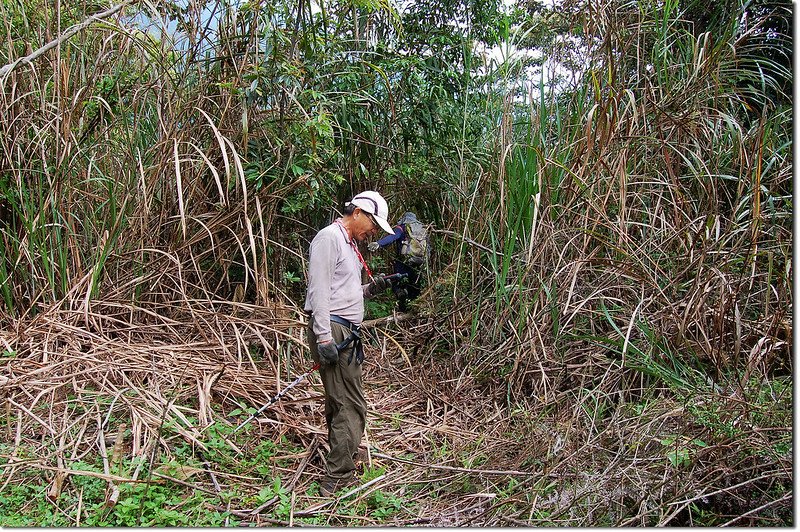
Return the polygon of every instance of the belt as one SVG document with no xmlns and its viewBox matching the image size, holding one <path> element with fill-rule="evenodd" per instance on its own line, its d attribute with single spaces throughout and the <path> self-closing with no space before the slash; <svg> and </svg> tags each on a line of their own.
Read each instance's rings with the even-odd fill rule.
<svg viewBox="0 0 800 532">
<path fill-rule="evenodd" d="M 352 363 L 354 354 L 358 366 L 364 361 L 363 347 L 360 332 L 360 325 L 354 324 L 348 320 L 337 315 L 332 314 L 330 317 L 331 322 L 335 322 L 348 328 L 350 335 L 339 344 L 337 344 L 337 350 L 344 350 L 352 343 L 352 350 L 348 359 L 348 365 Z"/>
</svg>

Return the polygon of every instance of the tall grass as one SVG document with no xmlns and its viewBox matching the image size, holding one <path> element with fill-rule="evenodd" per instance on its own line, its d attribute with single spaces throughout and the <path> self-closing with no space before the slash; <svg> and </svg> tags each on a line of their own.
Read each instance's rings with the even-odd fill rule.
<svg viewBox="0 0 800 532">
<path fill-rule="evenodd" d="M 585 313 L 592 328 L 598 325 L 589 311 L 608 296 L 619 301 L 629 314 L 642 298 L 633 301 L 619 291 L 646 295 L 640 311 L 658 320 L 671 343 L 696 354 L 715 378 L 741 369 L 741 351 L 771 333 L 773 320 L 781 321 L 788 304 L 772 306 L 778 293 L 787 294 L 789 277 L 775 278 L 775 260 L 788 267 L 791 257 L 773 248 L 788 237 L 791 206 L 785 195 L 791 165 L 787 158 L 788 111 L 767 104 L 763 116 L 753 121 L 735 79 L 725 75 L 737 59 L 729 41 L 706 34 L 695 37 L 677 15 L 675 4 L 653 10 L 602 12 L 590 30 L 607 37 L 595 62 L 589 65 L 585 84 L 571 93 L 548 98 L 546 87 L 539 87 L 537 99 L 516 102 L 514 110 L 505 108 L 499 138 L 499 185 L 495 192 L 487 179 L 486 200 L 475 209 L 495 216 L 469 219 L 465 223 L 478 226 L 497 253 L 487 259 L 498 300 L 496 328 L 503 328 L 510 312 L 508 289 L 532 270 L 554 282 L 562 310 L 574 328 Z M 625 40 L 616 42 L 617 30 L 631 16 Z M 623 85 L 630 79 L 621 72 L 633 65 L 635 84 Z M 770 214 L 763 214 L 762 196 L 769 197 Z M 522 324 L 529 317 L 520 311 L 511 320 Z M 767 129 L 770 147 L 763 145 Z"/>
<path fill-rule="evenodd" d="M 214 81 L 201 73 L 192 50 L 179 55 L 171 47 L 169 35 L 134 30 L 127 18 L 87 26 L 85 38 L 61 42 L 50 62 L 41 58 L 33 69 L 14 68 L 3 80 L 3 168 L 0 179 L 3 195 L 4 278 L 2 300 L 7 314 L 22 314 L 60 301 L 70 307 L 111 295 L 142 304 L 142 287 L 177 265 L 179 284 L 165 289 L 179 299 L 211 294 L 224 286 L 230 295 L 240 284 L 262 302 L 270 296 L 265 267 L 259 256 L 265 254 L 266 239 L 256 240 L 258 213 L 269 219 L 271 211 L 257 213 L 254 198 L 248 194 L 243 162 L 229 125 L 237 121 L 238 100 L 233 93 L 215 95 Z M 117 289 L 130 283 L 134 291 L 122 295 Z"/>
<path fill-rule="evenodd" d="M 492 108 L 502 121 L 497 133 L 498 178 L 485 178 L 462 224 L 494 249 L 492 256 L 468 252 L 476 278 L 465 281 L 465 290 L 488 294 L 463 313 L 482 318 L 470 337 L 475 339 L 472 374 L 483 384 L 501 376 L 497 392 L 513 404 L 536 397 L 560 411 L 576 400 L 584 404 L 584 395 L 565 397 L 563 391 L 577 386 L 596 395 L 618 396 L 618 404 L 636 404 L 654 395 L 674 397 L 691 405 L 716 405 L 690 408 L 689 422 L 712 432 L 707 442 L 726 444 L 720 428 L 738 415 L 730 396 L 749 402 L 745 409 L 760 408 L 761 384 L 781 380 L 791 365 L 791 233 L 789 110 L 785 98 L 765 99 L 764 94 L 778 94 L 787 73 L 774 63 L 769 70 L 752 68 L 753 50 L 741 61 L 747 29 L 732 23 L 715 34 L 694 32 L 676 3 L 630 3 L 598 6 L 583 26 L 594 46 L 584 79 L 572 91 L 555 94 L 540 86 L 536 98 L 514 99 L 511 89 L 504 104 Z M 740 451 L 759 444 L 741 434 Z M 612 408 L 590 423 L 611 422 Z M 674 522 L 675 514 L 641 524 Z M 763 89 L 757 97 L 749 91 L 757 86 Z M 782 505 L 779 497 L 766 505 Z"/>
<path fill-rule="evenodd" d="M 424 320 L 396 334 L 416 357 L 415 386 L 428 390 L 426 414 L 444 397 L 490 412 L 478 425 L 503 448 L 523 442 L 531 480 L 508 486 L 482 485 L 480 489 L 505 494 L 481 509 L 487 523 L 598 525 L 724 524 L 785 521 L 792 482 L 786 443 L 790 401 L 792 293 L 791 108 L 778 96 L 787 75 L 776 61 L 759 70 L 760 53 L 750 45 L 757 27 L 740 28 L 738 16 L 714 33 L 696 31 L 676 2 L 567 3 L 557 14 L 567 26 L 582 28 L 584 75 L 568 89 L 545 78 L 527 79 L 524 59 L 485 65 L 480 76 L 459 78 L 458 99 L 435 80 L 446 69 L 438 57 L 382 57 L 367 44 L 393 32 L 391 6 L 375 4 L 355 19 L 356 6 L 341 5 L 311 17 L 304 2 L 238 9 L 225 3 L 214 27 L 195 11 L 176 17 L 185 36 L 139 30 L 125 17 L 90 24 L 28 65 L 19 65 L 0 80 L 0 232 L 4 254 L 0 261 L 0 319 L 10 329 L 35 315 L 69 316 L 63 332 L 83 325 L 90 339 L 107 332 L 117 342 L 152 333 L 192 343 L 201 337 L 237 368 L 257 368 L 247 331 L 253 332 L 280 386 L 282 343 L 300 331 L 301 277 L 309 238 L 351 193 L 364 188 L 386 189 L 394 213 L 412 209 L 437 225 L 430 286 L 417 305 Z M 39 50 L 53 21 L 6 3 L 10 30 Z M 137 351 L 131 360 L 169 375 L 171 386 L 195 389 L 170 372 L 166 353 L 149 361 Z M 0 57 L 8 65 L 28 53 L 16 40 Z M 476 64 L 466 34 L 460 61 Z M 450 436 L 444 429 L 429 438 L 447 448 Z M 268 320 L 251 331 L 241 314 Z M 454 456 L 422 450 L 422 458 L 444 461 Z M 49 356 L 46 348 L 24 352 L 33 359 Z M 155 4 L 152 15 L 157 20 L 171 5 Z M 503 36 L 522 45 L 527 32 Z"/>
</svg>

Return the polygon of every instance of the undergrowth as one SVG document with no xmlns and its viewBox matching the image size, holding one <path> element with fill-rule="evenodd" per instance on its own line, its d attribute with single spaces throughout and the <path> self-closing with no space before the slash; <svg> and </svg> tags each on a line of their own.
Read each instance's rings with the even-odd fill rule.
<svg viewBox="0 0 800 532">
<path fill-rule="evenodd" d="M 9 43 L 0 52 L 0 524 L 6 526 L 471 525 L 494 526 L 793 526 L 793 263 L 791 5 L 785 1 L 724 2 L 498 3 L 411 2 L 400 12 L 391 2 L 328 3 L 318 11 L 305 2 L 220 3 L 213 15 L 170 2 L 63 5 L 20 0 L 1 4 Z M 405 322 L 396 320 L 389 292 L 367 304 L 365 379 L 370 409 L 358 487 L 327 500 L 319 496 L 326 437 L 319 382 L 314 375 L 239 433 L 231 430 L 308 367 L 303 281 L 309 242 L 353 194 L 366 188 L 385 192 L 393 214 L 411 210 L 432 226 L 432 249 L 423 291 Z M 366 254 L 376 273 L 389 268 L 386 256 Z M 479 52 L 500 46 L 500 60 Z"/>
</svg>

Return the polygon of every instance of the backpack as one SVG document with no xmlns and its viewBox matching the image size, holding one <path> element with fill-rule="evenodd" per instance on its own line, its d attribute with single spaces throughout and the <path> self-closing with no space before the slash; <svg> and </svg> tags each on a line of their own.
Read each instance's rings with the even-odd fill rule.
<svg viewBox="0 0 800 532">
<path fill-rule="evenodd" d="M 401 242 L 400 255 L 402 262 L 411 267 L 419 267 L 426 263 L 429 251 L 429 247 L 428 228 L 424 225 L 411 213 L 406 213 L 400 221 L 405 227 L 406 238 Z"/>
</svg>

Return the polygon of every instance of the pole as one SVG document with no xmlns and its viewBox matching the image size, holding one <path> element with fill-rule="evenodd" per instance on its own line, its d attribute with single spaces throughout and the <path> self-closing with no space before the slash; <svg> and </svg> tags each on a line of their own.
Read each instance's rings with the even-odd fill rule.
<svg viewBox="0 0 800 532">
<path fill-rule="evenodd" d="M 259 410 L 238 426 L 234 430 L 231 434 L 232 435 L 239 431 L 243 427 L 257 417 L 269 407 L 280 399 L 283 395 L 309 375 L 320 368 L 320 363 L 316 363 L 310 370 L 300 375 L 291 383 L 268 402 L 259 409 Z"/>
</svg>

